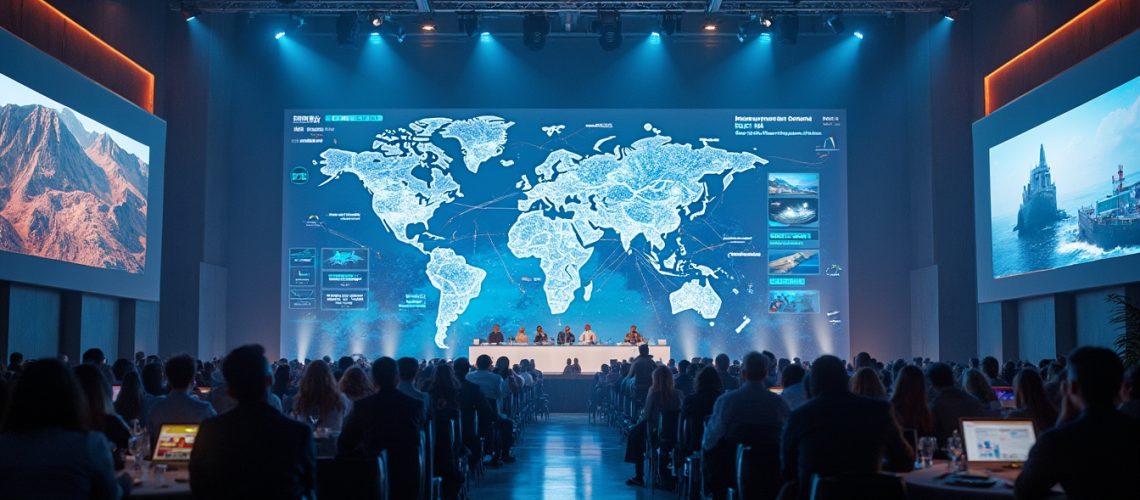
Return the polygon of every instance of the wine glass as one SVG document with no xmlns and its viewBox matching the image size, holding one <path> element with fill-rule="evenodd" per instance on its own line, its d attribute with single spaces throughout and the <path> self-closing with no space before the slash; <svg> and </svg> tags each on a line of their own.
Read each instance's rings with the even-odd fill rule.
<svg viewBox="0 0 1140 500">
<path fill-rule="evenodd" d="M 922 437 L 918 439 L 917 448 L 917 453 L 921 468 L 931 468 L 933 456 L 937 448 L 937 438 L 933 437 Z"/>
</svg>

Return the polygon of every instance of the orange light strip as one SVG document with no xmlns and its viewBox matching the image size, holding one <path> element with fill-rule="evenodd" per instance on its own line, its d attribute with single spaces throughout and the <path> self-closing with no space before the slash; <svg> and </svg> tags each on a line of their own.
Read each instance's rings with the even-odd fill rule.
<svg viewBox="0 0 1140 500">
<path fill-rule="evenodd" d="M 142 98 L 143 102 L 138 104 L 149 112 L 153 113 L 154 106 L 155 79 L 154 75 L 139 64 L 100 38 L 47 2 L 46 0 L 35 0 L 45 7 L 56 16 L 64 21 L 77 31 L 85 34 L 88 38 L 133 67 L 144 76 L 147 84 L 146 93 Z"/>
<path fill-rule="evenodd" d="M 987 75 L 984 79 L 984 87 L 985 113 L 988 115 L 994 110 L 990 87 L 990 79 L 999 73 L 1006 69 L 1029 53 L 1039 48 L 1060 33 L 1066 30 L 1091 13 L 1102 7 L 1111 3 L 1107 0 L 1100 0 L 1076 16 L 1017 55 Z"/>
</svg>

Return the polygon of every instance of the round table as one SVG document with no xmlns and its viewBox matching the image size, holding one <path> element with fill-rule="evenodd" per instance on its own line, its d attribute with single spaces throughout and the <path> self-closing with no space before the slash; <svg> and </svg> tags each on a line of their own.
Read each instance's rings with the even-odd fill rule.
<svg viewBox="0 0 1140 500">
<path fill-rule="evenodd" d="M 1020 473 L 1020 469 L 998 467 L 981 469 L 997 481 L 995 485 L 985 488 L 957 486 L 946 483 L 949 476 L 949 465 L 947 460 L 935 460 L 931 467 L 900 475 L 906 483 L 908 500 L 989 500 L 1014 498 L 1013 485 Z M 1052 498 L 1063 499 L 1064 495 L 1059 486 L 1054 486 Z M 979 469 L 975 466 L 971 471 Z"/>
<path fill-rule="evenodd" d="M 128 499 L 160 499 L 164 500 L 187 499 L 192 498 L 188 479 L 189 475 L 187 465 L 183 463 L 176 466 L 169 466 L 165 474 L 165 480 L 160 484 L 154 476 L 154 463 L 148 462 L 144 465 L 149 470 L 143 471 L 141 475 L 134 470 L 132 458 L 128 456 L 125 470 L 134 481 Z"/>
</svg>

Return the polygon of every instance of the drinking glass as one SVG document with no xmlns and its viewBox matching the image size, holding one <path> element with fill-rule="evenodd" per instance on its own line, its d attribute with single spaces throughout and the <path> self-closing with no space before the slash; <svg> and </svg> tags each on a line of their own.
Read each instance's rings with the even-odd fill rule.
<svg viewBox="0 0 1140 500">
<path fill-rule="evenodd" d="M 160 488 L 167 487 L 166 479 L 167 477 L 166 473 L 167 471 L 167 464 L 155 464 L 154 471 L 154 484 Z"/>
<path fill-rule="evenodd" d="M 949 456 L 951 461 L 950 466 L 952 471 L 957 472 L 961 469 L 961 458 L 964 451 L 963 443 L 961 437 L 956 435 L 948 438 L 947 441 L 947 453 Z"/>
<path fill-rule="evenodd" d="M 937 438 L 933 437 L 922 437 L 918 440 L 917 447 L 917 453 L 921 468 L 928 468 L 932 466 L 933 456 L 937 448 Z"/>
</svg>

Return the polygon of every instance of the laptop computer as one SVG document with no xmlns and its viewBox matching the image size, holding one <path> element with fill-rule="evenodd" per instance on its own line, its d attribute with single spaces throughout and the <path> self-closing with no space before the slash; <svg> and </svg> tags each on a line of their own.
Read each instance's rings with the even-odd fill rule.
<svg viewBox="0 0 1140 500">
<path fill-rule="evenodd" d="M 156 463 L 184 463 L 189 461 L 199 427 L 199 424 L 163 424 L 160 428 L 157 441 L 155 442 L 152 460 Z"/>
<path fill-rule="evenodd" d="M 962 418 L 961 423 L 963 443 L 967 464 L 971 466 L 995 466 L 1018 467 L 1028 459 L 1029 452 L 1036 442 L 1036 434 L 1032 420 L 1006 420 Z"/>
<path fill-rule="evenodd" d="M 1008 386 L 994 386 L 993 388 L 995 395 L 1003 408 L 1012 408 L 1016 407 L 1015 392 L 1013 388 Z"/>
<path fill-rule="evenodd" d="M 112 387 L 112 402 L 118 401 L 117 400 L 118 396 L 121 390 L 121 384 L 113 384 Z"/>
</svg>

